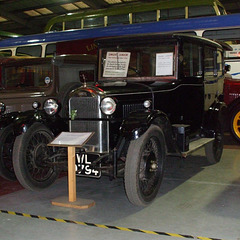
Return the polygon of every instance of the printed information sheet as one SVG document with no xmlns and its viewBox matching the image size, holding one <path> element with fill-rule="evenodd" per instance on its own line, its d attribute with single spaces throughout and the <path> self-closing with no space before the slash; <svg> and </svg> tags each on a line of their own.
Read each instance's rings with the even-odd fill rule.
<svg viewBox="0 0 240 240">
<path fill-rule="evenodd" d="M 104 68 L 103 77 L 126 77 L 127 75 L 129 65 L 130 57 L 130 52 L 107 52 L 106 60 Z"/>
<path fill-rule="evenodd" d="M 171 52 L 169 53 L 157 53 L 156 56 L 156 76 L 172 76 L 173 74 L 173 53 Z"/>
<path fill-rule="evenodd" d="M 82 146 L 91 138 L 94 133 L 92 132 L 63 132 L 60 134 L 49 144 L 48 145 L 56 146 L 60 145 L 61 146 Z"/>
</svg>

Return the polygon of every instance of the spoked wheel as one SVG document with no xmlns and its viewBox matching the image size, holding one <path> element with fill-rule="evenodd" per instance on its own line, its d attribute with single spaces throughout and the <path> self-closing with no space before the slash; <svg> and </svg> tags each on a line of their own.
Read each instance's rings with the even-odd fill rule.
<svg viewBox="0 0 240 240">
<path fill-rule="evenodd" d="M 12 154 L 13 146 L 15 138 L 12 125 L 10 125 L 0 130 L 0 175 L 4 178 L 8 180 L 15 181 L 16 179 L 16 177 L 14 171 L 12 159 Z"/>
<path fill-rule="evenodd" d="M 205 152 L 207 159 L 209 163 L 214 164 L 220 161 L 222 155 L 224 143 L 223 138 L 223 133 L 222 128 L 220 123 L 217 123 L 217 125 L 215 131 L 215 136 L 213 141 L 205 145 Z"/>
<path fill-rule="evenodd" d="M 231 131 L 234 137 L 239 141 L 240 141 L 240 106 L 238 106 L 238 107 L 231 115 Z"/>
<path fill-rule="evenodd" d="M 26 133 L 19 135 L 16 139 L 13 150 L 13 164 L 16 176 L 20 183 L 26 188 L 30 190 L 40 190 L 46 188 L 54 182 L 58 176 L 59 170 L 50 162 L 49 157 L 52 153 L 53 149 L 52 147 L 48 147 L 47 144 L 53 139 L 53 135 L 50 130 L 43 125 L 39 123 L 35 123 L 28 129 Z"/>
<path fill-rule="evenodd" d="M 164 136 L 160 128 L 154 125 L 152 125 L 139 139 L 131 141 L 128 149 L 125 167 L 125 188 L 127 196 L 130 202 L 138 206 L 145 206 L 152 202 L 156 196 L 158 192 L 163 176 L 164 168 L 164 164 L 166 156 L 165 147 L 165 141 Z"/>
</svg>

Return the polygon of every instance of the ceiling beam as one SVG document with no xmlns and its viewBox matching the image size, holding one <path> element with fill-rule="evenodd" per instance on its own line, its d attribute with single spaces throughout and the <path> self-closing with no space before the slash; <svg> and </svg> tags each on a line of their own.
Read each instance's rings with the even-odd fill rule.
<svg viewBox="0 0 240 240">
<path fill-rule="evenodd" d="M 12 14 L 7 11 L 2 7 L 0 9 L 0 15 L 3 17 L 18 23 L 22 25 L 26 25 L 27 23 L 27 21 L 23 19 L 16 16 L 17 15 Z"/>
<path fill-rule="evenodd" d="M 19 24 L 32 30 L 36 29 L 37 26 L 36 25 L 32 26 L 32 25 L 28 23 L 30 22 L 17 16 L 16 15 L 9 12 L 2 6 L 1 5 L 0 11 L 0 15 L 3 17 L 7 18 L 7 19 Z"/>
</svg>

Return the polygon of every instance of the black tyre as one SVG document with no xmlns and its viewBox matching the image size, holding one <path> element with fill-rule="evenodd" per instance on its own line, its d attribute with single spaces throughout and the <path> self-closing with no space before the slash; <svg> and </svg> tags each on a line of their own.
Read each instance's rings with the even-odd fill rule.
<svg viewBox="0 0 240 240">
<path fill-rule="evenodd" d="M 149 129 L 138 139 L 130 142 L 125 165 L 125 190 L 128 198 L 131 203 L 138 206 L 145 206 L 149 204 L 153 201 L 157 194 L 163 177 L 164 169 L 165 157 L 166 159 L 165 139 L 162 131 L 159 127 L 155 125 L 151 125 Z"/>
<path fill-rule="evenodd" d="M 51 147 L 47 147 L 47 145 L 54 137 L 51 131 L 42 124 L 38 123 L 35 123 L 24 133 L 18 136 L 15 141 L 13 151 L 13 164 L 16 176 L 19 181 L 23 187 L 30 190 L 37 191 L 48 187 L 55 181 L 59 174 L 58 170 L 53 164 L 49 164 L 48 157 L 50 155 L 53 148 Z"/>
<path fill-rule="evenodd" d="M 60 116 L 64 118 L 68 117 L 69 107 L 68 108 L 69 93 L 73 90 L 81 86 L 82 84 L 79 82 L 71 82 L 73 83 L 68 83 L 64 86 L 62 88 L 59 93 L 58 98 L 61 104 Z"/>
<path fill-rule="evenodd" d="M 240 105 L 238 105 L 231 114 L 231 118 L 230 123 L 231 131 L 234 137 L 239 141 L 240 141 Z"/>
<path fill-rule="evenodd" d="M 223 138 L 224 135 L 222 129 L 220 122 L 216 125 L 214 141 L 211 142 L 205 145 L 205 151 L 206 157 L 209 163 L 214 164 L 220 161 L 222 155 L 224 143 Z"/>
<path fill-rule="evenodd" d="M 15 181 L 16 179 L 16 177 L 14 171 L 12 159 L 13 143 L 14 145 L 15 136 L 13 130 L 13 126 L 11 125 L 8 126 L 0 130 L 0 175 L 4 178 L 8 180 Z"/>
</svg>

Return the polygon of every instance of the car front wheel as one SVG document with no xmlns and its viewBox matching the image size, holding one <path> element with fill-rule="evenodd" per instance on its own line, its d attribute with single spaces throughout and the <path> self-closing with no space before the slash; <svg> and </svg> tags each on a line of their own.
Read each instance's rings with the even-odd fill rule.
<svg viewBox="0 0 240 240">
<path fill-rule="evenodd" d="M 125 173 L 124 177 L 125 185 L 125 190 L 129 201 L 135 205 L 140 206 L 145 206 L 152 202 L 156 196 L 158 192 L 163 176 L 164 168 L 164 164 L 166 156 L 165 147 L 165 139 L 163 133 L 159 127 L 155 125 L 151 125 L 147 131 L 139 138 L 131 141 L 128 149 L 125 166 Z"/>
<path fill-rule="evenodd" d="M 25 188 L 30 190 L 37 191 L 45 188 L 51 185 L 55 181 L 59 174 L 59 172 L 55 165 L 50 162 L 48 157 L 51 155 L 53 148 L 46 146 L 54 137 L 51 131 L 42 124 L 40 123 L 35 123 L 24 133 L 18 136 L 15 141 L 13 151 L 13 164 L 16 176 L 19 181 Z"/>
</svg>

